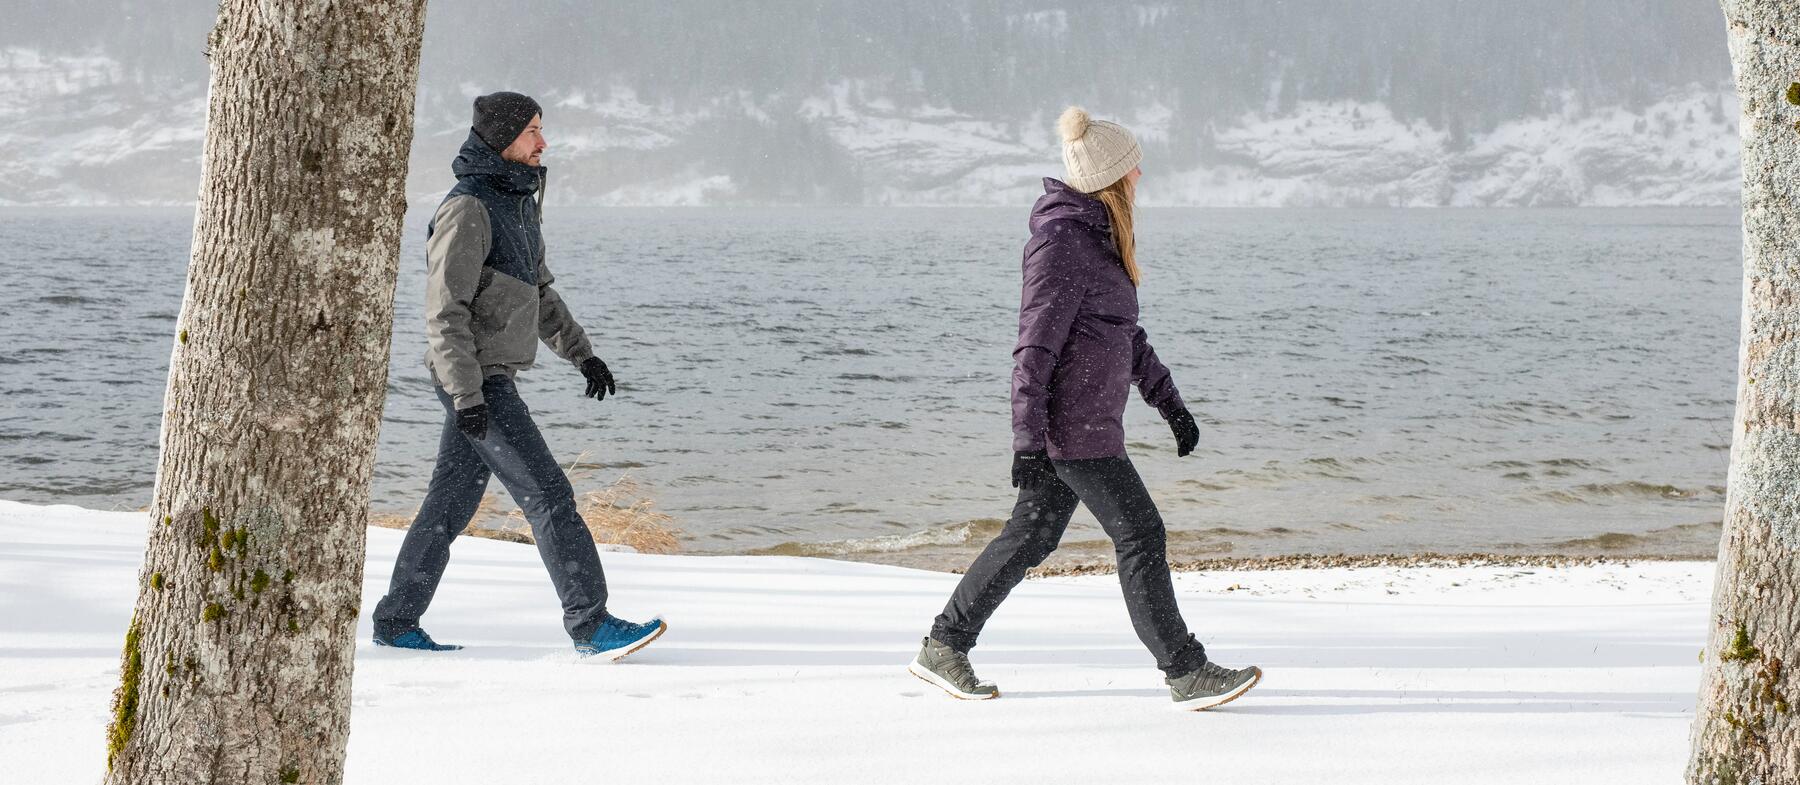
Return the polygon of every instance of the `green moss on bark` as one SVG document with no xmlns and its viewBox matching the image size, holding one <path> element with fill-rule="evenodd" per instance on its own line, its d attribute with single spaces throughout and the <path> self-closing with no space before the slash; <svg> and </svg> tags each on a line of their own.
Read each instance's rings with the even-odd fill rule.
<svg viewBox="0 0 1800 785">
<path fill-rule="evenodd" d="M 209 623 L 219 620 L 228 614 L 220 603 L 209 603 L 202 609 L 202 620 Z"/>
<path fill-rule="evenodd" d="M 1698 776 L 1690 779 L 1690 781 L 1715 783 L 1717 785 L 1739 785 L 1739 777 L 1736 765 L 1731 759 L 1702 754 L 1698 761 L 1698 766 L 1695 772 Z"/>
<path fill-rule="evenodd" d="M 1730 645 L 1721 655 L 1721 659 L 1728 662 L 1737 661 L 1752 661 L 1760 656 L 1760 650 L 1752 644 L 1745 625 L 1741 622 L 1736 625 L 1735 633 Z"/>
<path fill-rule="evenodd" d="M 138 619 L 134 616 L 127 631 L 122 656 L 121 683 L 114 696 L 112 724 L 109 725 L 107 763 L 109 772 L 128 744 L 135 729 L 139 703 L 139 692 L 142 669 Z"/>
<path fill-rule="evenodd" d="M 217 536 L 220 527 L 218 520 L 209 507 L 202 508 L 202 532 L 197 541 L 199 547 L 204 548 L 213 542 Z"/>
</svg>

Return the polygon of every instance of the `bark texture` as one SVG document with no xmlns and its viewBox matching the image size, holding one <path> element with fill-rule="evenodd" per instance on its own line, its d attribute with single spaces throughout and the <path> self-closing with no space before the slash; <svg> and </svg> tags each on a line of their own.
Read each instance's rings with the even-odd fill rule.
<svg viewBox="0 0 1800 785">
<path fill-rule="evenodd" d="M 1800 784 L 1800 725 L 1793 702 L 1800 697 L 1793 671 L 1800 650 L 1800 6 L 1789 0 L 1722 0 L 1742 115 L 1744 285 L 1739 378 L 1728 494 L 1709 636 L 1687 775 L 1689 783 Z"/>
<path fill-rule="evenodd" d="M 108 735 L 108 783 L 340 783 L 348 735 L 354 628 L 359 609 L 369 482 L 385 390 L 424 0 L 223 0 L 207 49 L 212 68 L 202 175 L 189 273 L 173 348 L 147 548 Z"/>
</svg>

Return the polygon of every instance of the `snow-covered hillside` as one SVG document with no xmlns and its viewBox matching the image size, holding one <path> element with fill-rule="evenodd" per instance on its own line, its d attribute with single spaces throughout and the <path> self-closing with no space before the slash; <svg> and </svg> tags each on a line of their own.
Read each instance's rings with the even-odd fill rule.
<svg viewBox="0 0 1800 785">
<path fill-rule="evenodd" d="M 100 54 L 52 55 L 28 48 L 0 48 L 0 205 L 178 204 L 192 202 L 197 188 L 205 114 L 204 90 L 185 86 L 169 91 L 145 90 L 127 75 L 120 62 Z"/>
<path fill-rule="evenodd" d="M 1037 177 L 1061 168 L 1050 125 L 1065 104 L 1078 103 L 1138 130 L 1146 151 L 1145 201 L 1168 205 L 1708 205 L 1736 199 L 1735 111 L 1722 17 L 1715 5 L 1678 0 L 1400 0 L 1371 4 L 1231 2 L 1069 5 L 1048 0 L 938 0 L 601 3 L 522 0 L 509 4 L 433 4 L 424 34 L 411 194 L 428 202 L 449 184 L 448 163 L 469 124 L 471 96 L 503 88 L 531 93 L 546 105 L 554 204 L 1019 204 L 1037 193 Z M 149 8 L 135 0 L 91 0 L 81 3 L 26 3 L 0 27 L 0 204 L 190 203 L 196 189 L 208 74 L 203 52 L 215 9 L 202 3 Z"/>
<path fill-rule="evenodd" d="M 1735 98 L 1728 92 L 1695 87 L 1632 112 L 1619 107 L 1582 108 L 1572 95 L 1558 112 L 1510 120 L 1489 131 L 1456 135 L 1421 121 L 1401 121 L 1381 102 L 1299 102 L 1288 113 L 1248 113 L 1208 130 L 1201 162 L 1181 167 L 1146 157 L 1142 196 L 1147 204 L 1215 206 L 1448 206 L 1721 205 L 1735 202 L 1738 173 Z M 1038 179 L 1061 169 L 1048 113 L 1024 118 L 981 117 L 941 107 L 901 109 L 869 85 L 844 82 L 828 86 L 787 111 L 745 94 L 724 96 L 702 108 L 680 109 L 645 102 L 633 89 L 548 91 L 540 96 L 547 109 L 554 204 L 697 205 L 773 201 L 924 205 L 1028 203 L 1040 192 Z M 160 93 L 138 91 L 122 77 L 121 65 L 100 55 L 54 57 L 26 49 L 0 50 L 0 177 L 0 205 L 180 204 L 193 200 L 206 110 L 202 93 L 192 86 Z M 694 151 L 716 135 L 720 123 L 783 124 L 844 162 L 856 179 L 770 196 L 761 178 Z M 447 164 L 467 131 L 458 119 L 421 116 L 408 191 L 416 201 L 433 201 L 451 182 Z M 1116 113 L 1151 145 L 1173 143 L 1169 109 L 1155 105 Z M 60 130 L 54 139 L 37 138 L 45 123 Z"/>
</svg>

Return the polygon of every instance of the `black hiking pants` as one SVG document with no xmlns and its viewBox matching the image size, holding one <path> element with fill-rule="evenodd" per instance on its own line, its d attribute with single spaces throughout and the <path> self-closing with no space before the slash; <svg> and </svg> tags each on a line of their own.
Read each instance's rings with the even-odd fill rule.
<svg viewBox="0 0 1800 785">
<path fill-rule="evenodd" d="M 1031 568 L 1040 564 L 1056 549 L 1078 503 L 1087 505 L 1115 545 L 1119 578 L 1134 630 L 1167 676 L 1187 674 L 1207 662 L 1203 646 L 1189 631 L 1178 609 L 1168 564 L 1164 523 L 1135 468 L 1126 457 L 1051 461 L 1057 476 L 1034 490 L 1021 490 L 1010 521 L 969 567 L 933 627 L 931 637 L 967 654 L 991 615 Z"/>
<path fill-rule="evenodd" d="M 436 463 L 426 497 L 401 546 L 386 596 L 377 604 L 373 619 L 377 636 L 390 637 L 415 628 L 431 602 L 448 561 L 450 544 L 470 523 L 486 491 L 489 476 L 497 476 L 527 518 L 542 559 L 563 607 L 564 626 L 574 641 L 586 642 L 606 615 L 607 588 L 597 548 L 576 507 L 572 486 L 549 450 L 510 377 L 497 375 L 486 377 L 481 387 L 490 416 L 485 439 L 471 439 L 456 427 L 456 411 L 451 398 L 441 387 L 436 392 L 446 411 Z"/>
</svg>

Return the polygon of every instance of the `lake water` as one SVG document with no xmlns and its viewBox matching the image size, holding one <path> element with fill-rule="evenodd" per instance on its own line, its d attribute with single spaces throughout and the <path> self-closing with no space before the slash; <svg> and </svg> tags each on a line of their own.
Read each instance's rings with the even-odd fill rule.
<svg viewBox="0 0 1800 785">
<path fill-rule="evenodd" d="M 1146 210 L 1140 218 L 1143 324 L 1204 428 L 1196 454 L 1177 460 L 1168 428 L 1134 396 L 1127 418 L 1129 449 L 1168 521 L 1175 556 L 1486 551 L 1711 555 L 1716 547 L 1730 437 L 1741 269 L 1738 212 L 1726 209 L 1436 210 Z M 581 397 L 582 377 L 544 349 L 519 384 L 559 458 L 599 465 L 577 487 L 597 487 L 629 472 L 677 522 L 689 552 L 782 552 L 960 567 L 1011 509 L 1008 386 L 1026 208 L 1012 209 L 549 209 L 545 235 L 558 287 L 619 379 L 619 395 L 599 404 Z M 190 239 L 191 210 L 0 210 L 6 340 L 0 343 L 0 498 L 127 509 L 147 505 L 153 484 L 160 405 Z M 422 364 L 423 210 L 412 211 L 404 242 L 390 390 L 372 494 L 376 510 L 410 513 L 428 481 L 441 414 Z M 1070 554 L 1102 554 L 1104 537 L 1084 511 L 1067 537 Z"/>
</svg>

